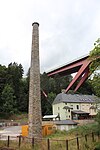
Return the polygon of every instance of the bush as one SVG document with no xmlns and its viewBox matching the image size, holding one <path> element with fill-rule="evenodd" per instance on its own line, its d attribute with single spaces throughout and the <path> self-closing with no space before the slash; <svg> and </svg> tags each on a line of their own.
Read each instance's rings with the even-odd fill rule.
<svg viewBox="0 0 100 150">
<path fill-rule="evenodd" d="M 95 148 L 94 150 L 100 150 L 100 143 L 98 143 Z"/>
<path fill-rule="evenodd" d="M 98 124 L 98 130 L 100 134 L 100 111 L 98 111 L 95 121 L 96 120 Z"/>
</svg>

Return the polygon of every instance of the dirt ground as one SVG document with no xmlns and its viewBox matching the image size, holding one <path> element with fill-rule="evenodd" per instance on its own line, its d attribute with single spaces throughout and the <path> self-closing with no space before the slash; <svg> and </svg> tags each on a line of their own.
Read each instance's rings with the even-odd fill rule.
<svg viewBox="0 0 100 150">
<path fill-rule="evenodd" d="M 0 150 L 16 150 L 11 148 L 10 148 L 0 147 Z"/>
</svg>

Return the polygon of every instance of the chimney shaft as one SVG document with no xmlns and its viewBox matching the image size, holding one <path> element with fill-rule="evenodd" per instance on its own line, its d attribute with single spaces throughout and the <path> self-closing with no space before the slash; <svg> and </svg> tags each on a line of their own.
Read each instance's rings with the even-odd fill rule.
<svg viewBox="0 0 100 150">
<path fill-rule="evenodd" d="M 36 22 L 35 22 L 31 25 L 33 26 L 32 37 L 32 42 L 31 59 L 30 75 L 29 92 L 29 137 L 32 138 L 32 137 L 37 138 L 42 138 L 42 126 L 41 109 L 41 104 L 40 87 L 40 73 L 39 56 L 39 24 Z"/>
</svg>

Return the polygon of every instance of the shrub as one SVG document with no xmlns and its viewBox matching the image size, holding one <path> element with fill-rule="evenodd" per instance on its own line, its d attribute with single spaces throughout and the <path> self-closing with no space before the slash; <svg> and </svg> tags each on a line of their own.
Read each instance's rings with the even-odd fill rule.
<svg viewBox="0 0 100 150">
<path fill-rule="evenodd" d="M 100 143 L 98 143 L 95 148 L 94 150 L 100 150 Z"/>
</svg>

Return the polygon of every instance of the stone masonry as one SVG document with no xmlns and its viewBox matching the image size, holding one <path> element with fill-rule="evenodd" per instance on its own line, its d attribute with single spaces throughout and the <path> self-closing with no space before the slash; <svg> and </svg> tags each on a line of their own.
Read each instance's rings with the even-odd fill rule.
<svg viewBox="0 0 100 150">
<path fill-rule="evenodd" d="M 32 25 L 33 27 L 32 38 L 32 42 L 31 59 L 30 76 L 29 93 L 29 137 L 31 138 L 33 137 L 38 139 L 42 138 L 42 125 L 41 108 L 41 104 L 40 87 L 40 73 L 39 56 L 39 24 L 36 22 L 35 21 Z"/>
</svg>

